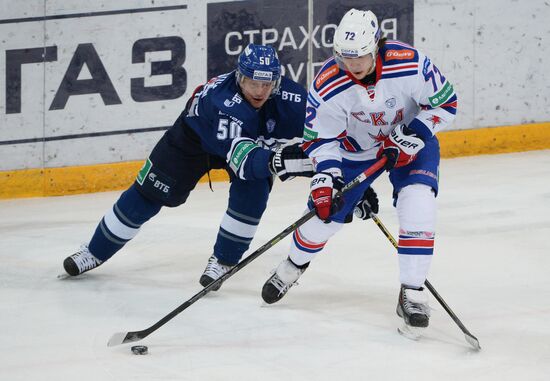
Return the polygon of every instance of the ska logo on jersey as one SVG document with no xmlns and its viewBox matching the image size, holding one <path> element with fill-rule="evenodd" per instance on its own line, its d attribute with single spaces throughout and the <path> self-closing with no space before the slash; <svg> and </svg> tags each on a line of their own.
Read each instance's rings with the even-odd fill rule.
<svg viewBox="0 0 550 381">
<path fill-rule="evenodd" d="M 393 114 L 388 114 L 384 111 L 378 112 L 372 112 L 368 115 L 362 111 L 357 112 L 351 112 L 351 115 L 356 119 L 362 122 L 362 123 L 371 124 L 375 126 L 384 126 L 389 124 L 388 121 L 389 119 L 386 120 L 385 118 L 390 117 L 390 119 Z M 403 114 L 404 108 L 399 108 L 401 109 L 396 110 L 393 119 L 391 119 L 391 124 L 393 125 L 397 124 L 403 120 Z"/>
<path fill-rule="evenodd" d="M 351 112 L 351 115 L 358 120 L 364 123 L 370 124 L 371 123 L 370 119 L 366 116 L 365 112 L 361 111 L 359 112 Z"/>
</svg>

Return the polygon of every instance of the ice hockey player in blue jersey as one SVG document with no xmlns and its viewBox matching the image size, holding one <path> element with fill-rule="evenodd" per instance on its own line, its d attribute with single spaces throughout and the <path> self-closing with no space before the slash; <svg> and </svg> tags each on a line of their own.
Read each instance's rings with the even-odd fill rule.
<svg viewBox="0 0 550 381">
<path fill-rule="evenodd" d="M 263 287 L 262 296 L 267 303 L 274 303 L 281 299 L 302 274 L 311 261 L 324 247 L 329 238 L 341 229 L 346 218 L 354 209 L 364 191 L 384 170 L 379 171 L 356 188 L 347 193 L 342 204 L 334 205 L 332 198 L 334 192 L 382 157 L 388 158 L 385 166 L 393 187 L 393 196 L 399 221 L 398 259 L 401 285 L 398 299 L 397 312 L 407 327 L 427 327 L 429 323 L 429 311 L 427 294 L 423 287 L 431 262 L 434 244 L 436 208 L 435 199 L 438 192 L 439 144 L 435 134 L 453 121 L 456 111 L 457 99 L 452 86 L 429 58 L 413 47 L 398 41 L 388 41 L 380 36 L 380 31 L 376 17 L 372 12 L 351 9 L 344 15 L 335 32 L 334 41 L 334 56 L 325 62 L 310 87 L 307 100 L 304 150 L 313 161 L 316 173 L 311 182 L 309 209 L 315 208 L 317 216 L 308 221 L 294 232 L 288 259 L 284 260 Z M 358 212 L 361 217 L 369 217 L 361 200 Z"/>
<path fill-rule="evenodd" d="M 267 203 L 275 174 L 283 181 L 294 176 L 313 176 L 312 164 L 299 145 L 302 141 L 304 124 L 306 91 L 302 86 L 282 76 L 280 64 L 275 50 L 270 46 L 249 44 L 239 56 L 237 70 L 211 79 L 205 84 L 197 88 L 173 126 L 160 139 L 129 189 L 124 192 L 102 219 L 89 243 L 81 247 L 79 251 L 64 260 L 64 268 L 69 275 L 76 276 L 95 268 L 109 259 L 137 234 L 141 226 L 158 213 L 163 206 L 173 207 L 183 204 L 201 177 L 213 169 L 226 169 L 231 179 L 228 207 L 222 220 L 212 254 L 199 282 L 205 287 L 237 264 L 251 243 Z"/>
</svg>

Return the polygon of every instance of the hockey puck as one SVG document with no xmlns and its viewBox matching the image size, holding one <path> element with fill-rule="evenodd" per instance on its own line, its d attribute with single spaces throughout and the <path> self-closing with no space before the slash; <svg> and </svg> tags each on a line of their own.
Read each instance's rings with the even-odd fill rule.
<svg viewBox="0 0 550 381">
<path fill-rule="evenodd" d="M 148 353 L 148 348 L 149 347 L 140 345 L 138 346 L 132 346 L 131 349 L 132 353 L 136 355 L 147 355 Z"/>
</svg>

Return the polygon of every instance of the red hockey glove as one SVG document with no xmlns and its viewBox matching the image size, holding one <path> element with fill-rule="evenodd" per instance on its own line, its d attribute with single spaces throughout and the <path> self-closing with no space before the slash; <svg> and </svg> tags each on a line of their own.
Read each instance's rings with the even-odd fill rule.
<svg viewBox="0 0 550 381">
<path fill-rule="evenodd" d="M 340 210 L 342 200 L 333 200 L 334 193 L 342 189 L 343 185 L 343 180 L 338 171 L 334 173 L 322 172 L 315 174 L 312 179 L 310 188 L 311 190 L 310 196 L 313 202 L 317 215 L 321 220 L 326 221 L 333 214 Z"/>
<path fill-rule="evenodd" d="M 387 160 L 384 168 L 388 171 L 392 169 L 404 166 L 412 162 L 416 158 L 416 154 L 425 146 L 424 142 L 419 138 L 409 129 L 404 125 L 398 125 L 382 143 L 382 145 L 377 154 L 377 159 L 383 156 L 387 156 Z"/>
</svg>

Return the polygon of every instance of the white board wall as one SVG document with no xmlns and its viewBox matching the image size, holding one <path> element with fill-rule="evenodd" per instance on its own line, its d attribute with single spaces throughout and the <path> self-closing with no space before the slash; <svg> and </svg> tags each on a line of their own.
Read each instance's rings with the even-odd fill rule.
<svg viewBox="0 0 550 381">
<path fill-rule="evenodd" d="M 30 168 L 44 168 L 138 160 L 145 158 L 162 133 L 162 128 L 170 126 L 177 117 L 196 86 L 206 80 L 206 47 L 207 1 L 165 1 L 121 0 L 90 2 L 86 1 L 34 0 L 20 1 L 0 0 L 0 142 L 0 171 Z M 459 113 L 452 129 L 467 129 L 548 121 L 550 102 L 549 50 L 550 30 L 550 7 L 544 0 L 512 1 L 451 1 L 417 0 L 414 7 L 414 45 L 428 54 L 453 83 L 459 96 Z M 185 52 L 183 67 L 188 80 L 185 92 L 176 98 L 157 101 L 136 101 L 131 79 L 143 78 L 145 87 L 171 85 L 171 75 L 150 75 L 153 62 L 168 61 L 174 55 L 169 50 L 143 53 L 143 62 L 135 62 L 136 45 L 152 39 L 156 43 L 169 36 L 181 38 Z M 72 95 L 63 101 L 60 88 L 69 67 L 79 67 L 74 61 L 77 50 L 83 56 L 97 55 L 91 62 L 100 62 L 112 87 L 102 93 L 111 96 L 107 101 L 99 94 Z M 14 99 L 14 79 L 7 76 L 7 60 L 11 62 L 9 74 L 14 74 L 13 58 L 30 60 L 37 49 L 42 49 L 48 62 L 20 64 L 20 109 Z M 79 82 L 92 78 L 87 65 L 83 65 L 78 77 Z M 131 131 L 144 126 L 151 128 L 150 132 L 109 134 L 116 131 Z M 105 134 L 84 139 L 69 139 L 73 134 Z M 52 18 L 40 21 L 39 17 L 77 14 L 83 17 Z M 137 11 L 152 8 L 173 7 L 169 10 Z M 47 140 L 52 136 L 68 138 Z M 22 20 L 16 23 L 8 21 L 14 19 Z M 22 51 L 18 57 L 13 51 Z"/>
</svg>

